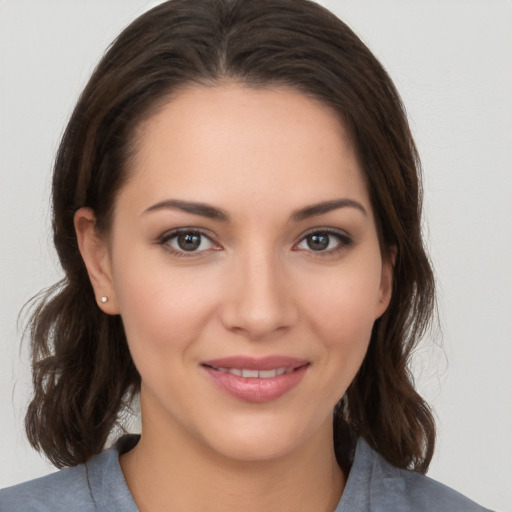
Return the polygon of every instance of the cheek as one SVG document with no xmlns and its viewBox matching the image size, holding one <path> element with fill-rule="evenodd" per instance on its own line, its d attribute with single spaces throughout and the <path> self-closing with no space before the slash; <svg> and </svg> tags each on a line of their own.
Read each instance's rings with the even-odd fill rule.
<svg viewBox="0 0 512 512">
<path fill-rule="evenodd" d="M 369 335 L 375 319 L 381 294 L 380 289 L 380 268 L 378 263 L 373 266 L 353 266 L 340 269 L 336 272 L 326 273 L 322 275 L 317 273 L 313 281 L 306 285 L 307 291 L 303 295 L 308 298 L 304 303 L 310 312 L 309 316 L 314 320 L 317 327 L 335 338 L 343 333 L 351 333 L 355 336 L 348 336 L 347 342 L 352 338 L 356 341 L 362 336 Z"/>
<path fill-rule="evenodd" d="M 380 268 L 378 262 L 376 266 L 351 266 L 325 276 L 317 275 L 314 282 L 310 282 L 308 300 L 303 303 L 308 312 L 304 316 L 310 320 L 309 327 L 317 339 L 321 340 L 323 347 L 321 360 L 325 361 L 326 369 L 331 378 L 338 381 L 339 389 L 345 390 L 357 372 L 365 356 L 371 336 L 376 310 L 380 295 Z"/>
<path fill-rule="evenodd" d="M 215 309 L 216 285 L 210 275 L 207 280 L 200 270 L 190 273 L 174 269 L 162 262 L 148 265 L 147 258 L 141 262 L 135 258 L 130 261 L 126 260 L 117 265 L 114 280 L 115 289 L 128 342 L 134 361 L 143 376 L 142 366 L 154 367 L 168 354 L 167 364 L 191 356 L 192 344 L 207 323 Z M 208 289 L 204 285 L 205 281 L 209 283 Z"/>
</svg>

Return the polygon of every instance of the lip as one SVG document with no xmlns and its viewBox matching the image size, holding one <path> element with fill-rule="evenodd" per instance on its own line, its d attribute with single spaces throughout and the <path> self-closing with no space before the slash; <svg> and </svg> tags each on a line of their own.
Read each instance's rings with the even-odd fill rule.
<svg viewBox="0 0 512 512">
<path fill-rule="evenodd" d="M 204 361 L 200 365 L 213 381 L 222 390 L 231 396 L 243 401 L 257 403 L 269 402 L 282 396 L 297 386 L 301 381 L 310 365 L 309 361 L 302 359 L 283 356 L 270 356 L 262 358 L 255 358 L 243 356 L 234 356 L 230 357 Z M 237 369 L 268 372 L 272 370 L 285 369 L 285 373 L 266 378 L 254 377 L 244 377 L 228 372 Z"/>
</svg>

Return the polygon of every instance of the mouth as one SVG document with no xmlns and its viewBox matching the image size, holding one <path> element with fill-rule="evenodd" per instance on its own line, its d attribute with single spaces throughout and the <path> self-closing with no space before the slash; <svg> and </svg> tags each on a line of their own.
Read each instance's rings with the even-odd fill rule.
<svg viewBox="0 0 512 512">
<path fill-rule="evenodd" d="M 200 365 L 220 389 L 232 397 L 243 401 L 260 403 L 274 400 L 289 392 L 299 384 L 310 366 L 310 361 L 282 356 L 272 356 L 264 358 L 252 358 L 238 356 L 228 358 L 206 361 Z"/>
<path fill-rule="evenodd" d="M 273 378 L 295 371 L 295 368 L 287 368 L 283 367 L 269 370 L 254 370 L 250 369 L 228 368 L 219 368 L 208 366 L 212 369 L 223 373 L 227 373 L 241 377 L 245 378 L 254 379 L 266 379 Z"/>
</svg>

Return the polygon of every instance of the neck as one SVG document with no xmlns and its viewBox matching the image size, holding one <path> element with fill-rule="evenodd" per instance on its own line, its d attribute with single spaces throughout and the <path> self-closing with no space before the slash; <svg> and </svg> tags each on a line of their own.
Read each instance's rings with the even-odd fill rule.
<svg viewBox="0 0 512 512">
<path fill-rule="evenodd" d="M 144 422 L 143 414 L 143 433 L 137 447 L 120 457 L 121 466 L 129 488 L 140 511 L 176 510 L 222 512 L 238 510 L 249 512 L 299 511 L 332 512 L 336 508 L 345 484 L 345 478 L 336 461 L 332 439 L 332 425 L 326 425 L 320 434 L 291 453 L 268 460 L 233 460 L 204 447 L 199 441 L 176 428 L 161 428 L 160 424 Z"/>
</svg>

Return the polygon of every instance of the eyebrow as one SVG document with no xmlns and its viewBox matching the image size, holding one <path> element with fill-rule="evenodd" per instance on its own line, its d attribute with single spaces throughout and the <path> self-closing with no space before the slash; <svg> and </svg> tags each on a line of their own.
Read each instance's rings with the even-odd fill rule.
<svg viewBox="0 0 512 512">
<path fill-rule="evenodd" d="M 230 220 L 229 214 L 223 210 L 203 203 L 186 201 L 174 199 L 169 199 L 157 203 L 151 206 L 144 211 L 142 214 L 163 209 L 174 209 L 220 221 L 227 222 Z"/>
<path fill-rule="evenodd" d="M 311 205 L 309 205 L 293 213 L 291 219 L 297 222 L 311 217 L 324 214 L 337 209 L 349 207 L 357 209 L 366 216 L 369 214 L 362 204 L 354 200 L 346 198 L 342 198 L 318 203 Z"/>
<path fill-rule="evenodd" d="M 156 203 L 145 210 L 143 214 L 164 209 L 174 209 L 224 222 L 229 222 L 230 218 L 229 214 L 221 209 L 204 203 L 187 201 L 174 199 L 170 199 Z M 349 207 L 354 208 L 358 210 L 365 215 L 369 214 L 360 202 L 346 198 L 332 200 L 326 201 L 306 206 L 294 212 L 291 217 L 293 221 L 298 222 L 314 216 L 321 215 L 337 209 Z"/>
</svg>

